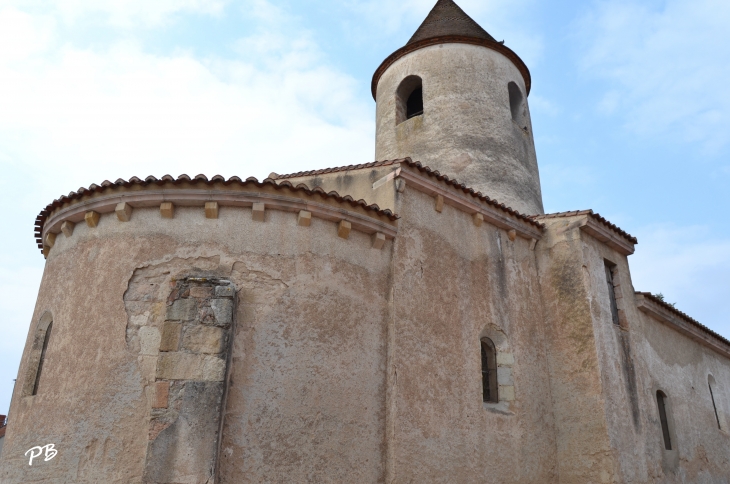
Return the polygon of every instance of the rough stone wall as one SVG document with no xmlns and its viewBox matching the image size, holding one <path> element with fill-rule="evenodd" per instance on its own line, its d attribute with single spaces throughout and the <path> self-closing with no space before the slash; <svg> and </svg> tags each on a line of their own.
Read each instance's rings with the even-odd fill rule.
<svg viewBox="0 0 730 484">
<path fill-rule="evenodd" d="M 588 482 L 615 482 L 616 462 L 609 438 L 605 414 L 605 395 L 601 380 L 601 374 L 594 330 L 595 313 L 592 308 L 589 281 L 591 276 L 583 254 L 583 243 L 578 225 L 567 219 L 547 219 L 548 229 L 536 248 L 540 273 L 540 285 L 545 306 L 545 323 L 553 413 L 555 420 L 559 482 L 563 484 L 582 484 Z"/>
<path fill-rule="evenodd" d="M 385 334 L 391 241 L 381 250 L 373 249 L 370 236 L 353 230 L 347 240 L 337 237 L 337 224 L 314 218 L 309 227 L 297 226 L 296 213 L 267 211 L 265 222 L 253 221 L 250 209 L 221 207 L 218 219 L 206 219 L 201 208 L 178 207 L 173 219 L 161 219 L 159 209 L 135 209 L 129 222 L 119 222 L 113 214 L 103 215 L 95 229 L 78 223 L 71 237 L 59 236 L 47 260 L 31 328 L 47 310 L 53 313 L 53 331 L 37 396 L 23 397 L 16 388 L 0 468 L 0 483 L 49 482 L 170 482 L 167 477 L 144 472 L 147 461 L 179 462 L 181 449 L 164 448 L 165 432 L 193 438 L 199 430 L 182 425 L 196 412 L 206 419 L 213 415 L 221 395 L 213 388 L 219 383 L 222 354 L 212 339 L 198 333 L 219 328 L 214 302 L 224 299 L 194 285 L 168 299 L 182 277 L 204 277 L 230 281 L 238 290 L 228 396 L 225 406 L 219 475 L 221 482 L 338 482 L 351 475 L 362 482 L 377 482 L 384 475 Z M 173 351 L 155 353 L 153 347 L 170 342 L 164 327 L 181 323 L 178 359 L 191 365 L 166 365 Z M 25 450 L 50 443 L 55 444 L 59 454 L 52 460 L 28 466 Z M 211 441 L 196 448 L 191 461 L 209 462 Z M 167 408 L 154 408 L 159 402 L 158 384 L 170 381 Z M 18 375 L 27 372 L 27 355 L 34 337 L 31 330 Z M 216 422 L 209 419 L 202 433 L 211 436 Z M 196 314 L 183 307 L 195 300 Z M 183 374 L 166 373 L 168 368 L 183 369 Z"/>
<path fill-rule="evenodd" d="M 708 375 L 713 375 L 717 382 L 730 382 L 730 361 L 639 311 L 636 304 L 627 258 L 580 230 L 580 224 L 570 218 L 547 220 L 548 230 L 538 246 L 542 292 L 546 305 L 551 381 L 557 435 L 560 483 L 608 482 L 619 483 L 726 483 L 730 470 L 730 435 L 718 428 L 708 386 Z M 656 397 L 657 389 L 667 393 L 672 450 L 665 450 Z M 619 313 L 619 324 L 613 323 L 604 260 L 614 264 L 614 285 Z M 726 406 L 727 393 L 721 388 L 715 400 Z"/>
<path fill-rule="evenodd" d="M 448 43 L 419 49 L 397 60 L 381 77 L 377 90 L 375 159 L 382 160 L 410 157 L 479 191 L 523 213 L 530 214 L 543 213 L 539 175 L 524 82 L 520 71 L 503 55 L 487 48 L 472 45 Z M 410 75 L 422 77 L 424 114 L 396 124 L 396 92 L 401 82 Z M 510 81 L 515 82 L 524 95 L 525 129 L 512 120 L 508 88 Z"/>
<path fill-rule="evenodd" d="M 226 370 L 231 339 L 230 334 L 233 322 L 235 287 L 227 280 L 198 276 L 171 279 L 157 268 L 136 270 L 124 297 L 128 318 L 126 337 L 129 349 L 147 363 L 148 397 L 152 400 L 149 425 L 149 441 L 145 466 L 145 480 L 151 482 L 212 482 L 215 475 L 219 443 L 220 418 L 226 387 Z M 166 301 L 166 309 L 161 311 L 160 284 L 168 279 L 172 289 Z"/>
<path fill-rule="evenodd" d="M 389 331 L 389 482 L 450 482 L 545 483 L 556 482 L 555 443 L 542 323 L 543 318 L 534 252 L 530 250 L 530 241 L 518 238 L 512 241 L 505 232 L 485 224 L 477 228 L 470 215 L 445 205 L 441 213 L 434 210 L 434 198 L 407 187 L 398 211 L 403 216 L 396 241 L 394 275 L 394 318 Z M 484 336 L 491 337 L 498 349 L 500 404 L 484 404 L 482 396 L 480 339 Z"/>
</svg>

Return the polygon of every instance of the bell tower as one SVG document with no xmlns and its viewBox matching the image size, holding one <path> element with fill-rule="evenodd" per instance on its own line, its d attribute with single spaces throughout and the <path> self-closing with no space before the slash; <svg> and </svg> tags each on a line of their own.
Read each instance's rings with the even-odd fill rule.
<svg viewBox="0 0 730 484">
<path fill-rule="evenodd" d="M 531 85 L 530 73 L 523 61 L 502 42 L 498 42 L 451 0 L 439 0 L 406 45 L 389 56 L 374 73 L 371 90 L 376 101 L 376 160 L 409 157 L 462 182 L 488 196 L 525 214 L 544 214 L 531 121 L 527 99 Z"/>
</svg>

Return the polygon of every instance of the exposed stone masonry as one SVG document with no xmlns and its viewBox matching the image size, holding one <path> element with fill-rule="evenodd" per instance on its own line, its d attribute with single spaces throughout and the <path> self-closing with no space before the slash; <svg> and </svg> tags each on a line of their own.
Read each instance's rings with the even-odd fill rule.
<svg viewBox="0 0 730 484">
<path fill-rule="evenodd" d="M 149 438 L 145 468 L 145 482 L 207 482 L 215 476 L 221 423 L 221 410 L 225 397 L 227 367 L 233 322 L 235 290 L 230 281 L 197 277 L 188 277 L 169 281 L 170 292 L 165 301 L 163 294 L 164 281 L 133 277 L 125 297 L 129 318 L 127 341 L 130 350 L 139 354 L 149 370 L 147 392 L 150 403 Z"/>
</svg>

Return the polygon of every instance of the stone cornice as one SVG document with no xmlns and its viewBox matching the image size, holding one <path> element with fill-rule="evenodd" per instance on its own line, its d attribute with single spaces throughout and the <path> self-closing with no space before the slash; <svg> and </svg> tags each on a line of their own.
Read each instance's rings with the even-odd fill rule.
<svg viewBox="0 0 730 484">
<path fill-rule="evenodd" d="M 83 222 L 86 212 L 93 211 L 102 214 L 114 212 L 117 204 L 124 202 L 134 208 L 146 208 L 159 207 L 162 202 L 170 202 L 176 206 L 190 206 L 203 207 L 206 202 L 216 201 L 221 207 L 252 207 L 254 203 L 264 203 L 267 210 L 278 210 L 290 212 L 308 211 L 315 217 L 334 222 L 345 220 L 351 223 L 353 229 L 370 234 L 381 232 L 389 239 L 394 238 L 397 232 L 397 222 L 384 216 L 373 217 L 354 211 L 309 199 L 305 197 L 289 196 L 274 192 L 249 190 L 245 191 L 200 189 L 187 188 L 167 190 L 155 188 L 131 191 L 121 190 L 77 201 L 54 211 L 45 222 L 42 235 L 44 240 L 48 233 L 60 234 L 63 221 L 75 223 Z"/>
<path fill-rule="evenodd" d="M 635 298 L 638 309 L 654 319 L 663 323 L 669 326 L 680 333 L 701 344 L 730 359 L 730 341 L 713 332 L 693 319 L 668 305 L 658 300 L 653 296 L 647 293 L 636 293 Z"/>
<path fill-rule="evenodd" d="M 634 245 L 605 226 L 597 221 L 592 217 L 586 215 L 580 229 L 622 254 L 626 256 L 633 254 L 636 251 Z"/>
<path fill-rule="evenodd" d="M 386 70 L 399 59 L 410 53 L 423 48 L 435 45 L 450 43 L 459 43 L 480 46 L 499 52 L 510 60 L 522 74 L 525 84 L 527 95 L 531 92 L 531 75 L 529 70 L 526 65 L 516 53 L 501 43 L 485 39 L 456 35 L 447 35 L 426 39 L 406 45 L 393 53 L 384 60 L 374 73 L 371 84 L 371 90 L 373 98 L 377 100 L 377 88 L 379 80 Z"/>
<path fill-rule="evenodd" d="M 508 231 L 513 230 L 522 238 L 530 240 L 539 240 L 542 236 L 542 227 L 529 221 L 524 221 L 510 215 L 501 208 L 482 202 L 473 196 L 466 196 L 455 188 L 449 186 L 445 183 L 404 164 L 399 167 L 397 177 L 405 180 L 406 185 L 430 196 L 443 196 L 444 203 L 472 215 L 479 213 L 483 216 L 485 222 Z"/>
</svg>

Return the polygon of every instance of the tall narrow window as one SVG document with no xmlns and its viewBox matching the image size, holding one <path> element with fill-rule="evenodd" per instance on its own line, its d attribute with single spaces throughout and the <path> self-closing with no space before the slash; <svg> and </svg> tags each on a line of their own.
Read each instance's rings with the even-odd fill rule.
<svg viewBox="0 0 730 484">
<path fill-rule="evenodd" d="M 614 324 L 620 325 L 620 321 L 619 317 L 617 301 L 615 291 L 614 275 L 616 266 L 607 261 L 604 261 L 605 265 L 605 273 L 609 296 L 612 319 Z"/>
<path fill-rule="evenodd" d="M 665 448 L 667 450 L 672 450 L 671 439 L 669 429 L 669 424 L 667 416 L 666 401 L 666 395 L 661 391 L 657 391 L 656 395 L 659 413 L 663 436 Z"/>
<path fill-rule="evenodd" d="M 407 120 L 420 115 L 424 114 L 423 91 L 422 79 L 414 74 L 405 78 L 398 87 L 396 94 L 396 124 L 399 124 Z"/>
<path fill-rule="evenodd" d="M 509 82 L 508 87 L 509 97 L 512 119 L 521 126 L 523 125 L 524 111 L 524 98 L 521 91 L 515 82 Z"/>
<path fill-rule="evenodd" d="M 25 374 L 23 378 L 22 396 L 29 396 L 37 394 L 41 378 L 41 375 L 48 348 L 51 335 L 51 328 L 53 320 L 51 313 L 47 310 L 40 319 L 36 327 L 33 343 L 27 358 Z"/>
<path fill-rule="evenodd" d="M 713 376 L 709 374 L 708 379 L 708 385 L 714 412 L 716 419 L 717 425 L 720 430 L 726 430 L 725 420 L 724 416 L 721 411 L 718 407 L 716 399 L 717 388 L 716 383 Z"/>
<path fill-rule="evenodd" d="M 481 360 L 482 372 L 483 402 L 497 403 L 499 401 L 498 394 L 497 369 L 496 358 L 496 349 L 494 344 L 490 338 L 483 338 L 481 341 Z"/>
<path fill-rule="evenodd" d="M 46 329 L 42 348 L 39 361 L 33 389 L 32 396 L 37 394 L 44 362 L 45 361 L 46 353 L 51 334 L 52 327 L 53 323 L 51 322 Z"/>
</svg>

